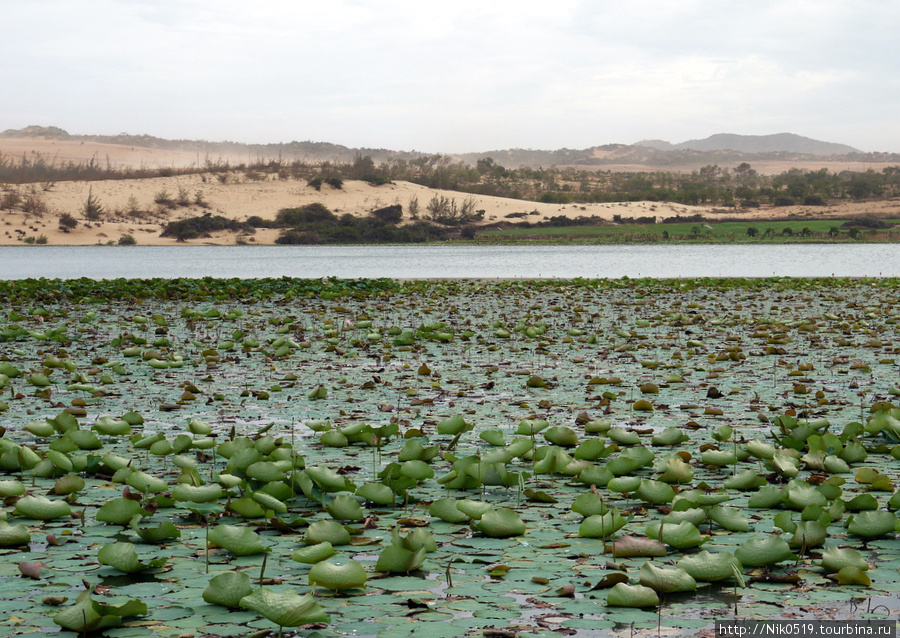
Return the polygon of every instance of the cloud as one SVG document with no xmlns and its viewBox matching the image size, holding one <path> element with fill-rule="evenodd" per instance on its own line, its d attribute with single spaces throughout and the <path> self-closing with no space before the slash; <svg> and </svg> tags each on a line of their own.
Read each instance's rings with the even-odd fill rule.
<svg viewBox="0 0 900 638">
<path fill-rule="evenodd" d="M 361 0 L 303 3 L 281 0 L 253 4 L 234 0 L 48 1 L 10 0 L 0 32 L 0 55 L 17 62 L 0 67 L 0 110 L 10 119 L 1 125 L 54 124 L 82 133 L 145 132 L 162 136 L 268 142 L 295 139 L 325 140 L 356 146 L 377 146 L 447 152 L 506 147 L 577 147 L 654 137 L 680 141 L 717 132 L 762 133 L 789 131 L 869 148 L 900 147 L 900 136 L 891 125 L 900 87 L 893 71 L 893 33 L 900 20 L 900 5 L 869 0 L 849 4 L 841 0 L 761 0 L 747 4 L 712 0 L 635 0 L 631 2 L 560 0 L 556 2 Z"/>
</svg>

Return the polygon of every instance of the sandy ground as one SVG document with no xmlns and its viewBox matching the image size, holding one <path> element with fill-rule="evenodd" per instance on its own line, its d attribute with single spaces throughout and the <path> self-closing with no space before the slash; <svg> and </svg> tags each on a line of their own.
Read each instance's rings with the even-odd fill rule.
<svg viewBox="0 0 900 638">
<path fill-rule="evenodd" d="M 36 197 L 46 209 L 43 213 L 0 212 L 0 245 L 18 245 L 27 238 L 45 236 L 48 244 L 88 245 L 114 243 L 123 235 L 131 235 L 140 245 L 169 245 L 178 243 L 173 239 L 160 237 L 161 229 L 170 221 L 209 213 L 243 221 L 254 215 L 271 220 L 283 208 L 320 202 L 337 214 L 367 215 L 373 209 L 401 203 L 407 221 L 410 200 L 417 200 L 422 215 L 432 196 L 442 195 L 461 203 L 468 195 L 450 191 L 438 191 L 406 182 L 374 187 L 364 182 L 348 181 L 338 190 L 324 184 L 319 192 L 302 180 L 251 180 L 241 173 L 230 173 L 225 183 L 212 173 L 148 179 L 83 182 L 59 182 L 52 185 L 18 186 L 19 195 Z M 677 215 L 688 216 L 700 213 L 710 219 L 735 217 L 736 211 L 658 202 L 571 205 L 545 204 L 496 197 L 474 196 L 476 210 L 484 209 L 484 225 L 505 221 L 541 221 L 553 216 L 597 216 L 610 221 L 616 215 L 627 217 L 655 216 L 660 219 Z M 867 214 L 900 216 L 900 201 L 883 201 L 863 204 L 843 204 L 833 207 L 796 207 L 742 211 L 739 216 L 754 219 L 793 214 L 802 217 L 837 217 Z M 172 166 L 177 164 L 173 155 L 146 149 L 107 145 L 110 163 L 131 162 L 139 155 L 143 166 Z M 86 144 L 58 142 L 58 159 L 81 161 L 94 152 L 101 158 L 100 151 Z M 178 206 L 170 210 L 154 202 L 163 193 L 176 200 L 180 192 L 193 202 L 199 197 L 207 206 Z M 84 206 L 90 194 L 95 197 L 104 209 L 102 221 L 91 223 L 84 219 Z M 238 238 L 235 233 L 227 232 L 189 242 L 193 244 L 234 244 Z M 255 235 L 244 237 L 244 241 L 260 244 L 272 244 L 280 231 L 260 228 Z M 65 212 L 78 219 L 78 226 L 66 233 L 58 227 L 58 218 Z M 13 140 L 1 140 L 0 153 L 13 154 Z M 523 218 L 507 218 L 514 213 L 526 213 Z M 21 141 L 23 151 L 32 140 Z"/>
</svg>

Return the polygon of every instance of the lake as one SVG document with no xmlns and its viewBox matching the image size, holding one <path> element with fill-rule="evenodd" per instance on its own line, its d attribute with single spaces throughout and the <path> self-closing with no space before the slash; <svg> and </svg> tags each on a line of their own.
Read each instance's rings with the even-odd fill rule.
<svg viewBox="0 0 900 638">
<path fill-rule="evenodd" d="M 709 277 L 889 277 L 900 276 L 900 249 L 894 244 L 651 245 L 423 246 L 226 246 L 120 247 L 98 246 L 20 246 L 0 247 L 0 279 L 47 278 L 143 278 L 206 277 L 227 278 L 302 277 L 425 279 L 432 278 L 595 278 L 645 277 L 668 278 Z"/>
</svg>

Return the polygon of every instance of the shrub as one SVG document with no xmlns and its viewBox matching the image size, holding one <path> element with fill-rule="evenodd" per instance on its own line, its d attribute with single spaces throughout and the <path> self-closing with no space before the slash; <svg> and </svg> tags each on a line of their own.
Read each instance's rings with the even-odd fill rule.
<svg viewBox="0 0 900 638">
<path fill-rule="evenodd" d="M 783 196 L 781 197 L 777 197 L 773 202 L 774 206 L 781 207 L 788 206 L 792 206 L 795 204 L 795 200 L 792 198 Z"/>
<path fill-rule="evenodd" d="M 178 192 L 176 201 L 177 205 L 182 207 L 186 207 L 191 205 L 191 200 L 190 195 L 188 189 L 183 186 L 179 186 Z"/>
<path fill-rule="evenodd" d="M 402 218 L 402 205 L 398 204 L 395 204 L 390 206 L 379 208 L 370 212 L 372 216 L 386 223 L 395 224 L 399 223 Z"/>
<path fill-rule="evenodd" d="M 321 240 L 317 234 L 309 231 L 288 230 L 283 232 L 275 241 L 276 244 L 287 245 L 307 245 L 320 244 Z"/>
<path fill-rule="evenodd" d="M 129 246 L 136 245 L 137 243 L 136 239 L 130 234 L 124 234 L 119 237 L 117 244 L 121 246 Z"/>
<path fill-rule="evenodd" d="M 48 243 L 48 238 L 44 235 L 42 234 L 36 238 L 35 243 L 40 245 L 44 245 Z"/>
<path fill-rule="evenodd" d="M 326 207 L 320 203 L 313 203 L 302 207 L 296 208 L 288 208 L 280 210 L 276 216 L 276 222 L 279 227 L 294 227 L 324 222 L 331 223 L 337 222 L 337 217 Z"/>
<path fill-rule="evenodd" d="M 226 230 L 237 231 L 245 230 L 248 226 L 240 222 L 220 216 L 212 216 L 209 212 L 202 216 L 189 218 L 167 224 L 162 233 L 161 237 L 173 237 L 180 241 L 196 238 L 214 231 Z"/>
<path fill-rule="evenodd" d="M 803 199 L 803 204 L 809 206 L 824 206 L 828 204 L 822 196 L 815 195 L 807 196 Z"/>
<path fill-rule="evenodd" d="M 343 184 L 343 180 L 339 177 L 328 177 L 323 181 L 330 186 L 335 189 L 342 189 Z"/>
<path fill-rule="evenodd" d="M 0 210 L 10 210 L 21 204 L 22 198 L 17 189 L 12 189 L 4 192 L 2 196 L 0 196 Z"/>
<path fill-rule="evenodd" d="M 175 208 L 175 203 L 170 193 L 165 188 L 161 188 L 154 196 L 154 203 L 167 208 Z"/>
<path fill-rule="evenodd" d="M 87 199 L 83 205 L 82 211 L 85 218 L 90 221 L 97 221 L 103 216 L 104 210 L 99 200 L 92 192 L 92 188 L 89 188 L 89 193 Z"/>
<path fill-rule="evenodd" d="M 375 174 L 366 174 L 361 177 L 361 180 L 366 182 L 374 186 L 386 185 L 391 183 L 391 179 L 388 177 Z"/>
<path fill-rule="evenodd" d="M 308 179 L 307 182 L 308 185 L 318 191 L 320 190 L 324 180 L 320 177 L 313 177 L 315 178 Z"/>
<path fill-rule="evenodd" d="M 58 222 L 60 229 L 64 230 L 64 232 L 68 232 L 68 230 L 73 229 L 78 226 L 78 220 L 72 215 L 68 213 L 64 213 L 60 215 Z"/>
</svg>

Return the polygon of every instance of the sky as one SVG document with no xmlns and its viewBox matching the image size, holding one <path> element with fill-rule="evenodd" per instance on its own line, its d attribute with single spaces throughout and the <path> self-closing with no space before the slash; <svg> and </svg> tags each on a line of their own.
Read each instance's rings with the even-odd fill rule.
<svg viewBox="0 0 900 638">
<path fill-rule="evenodd" d="M 896 36 L 900 23 L 900 2 L 885 0 L 541 0 L 118 0 L 2 0 L 0 29 L 0 130 L 31 125 L 58 126 L 73 134 L 147 134 L 163 138 L 268 143 L 311 140 L 359 147 L 440 153 L 460 153 L 514 148 L 557 149 L 661 139 L 676 143 L 720 133 L 759 135 L 788 132 L 869 151 L 900 152 L 900 77 Z"/>
</svg>

